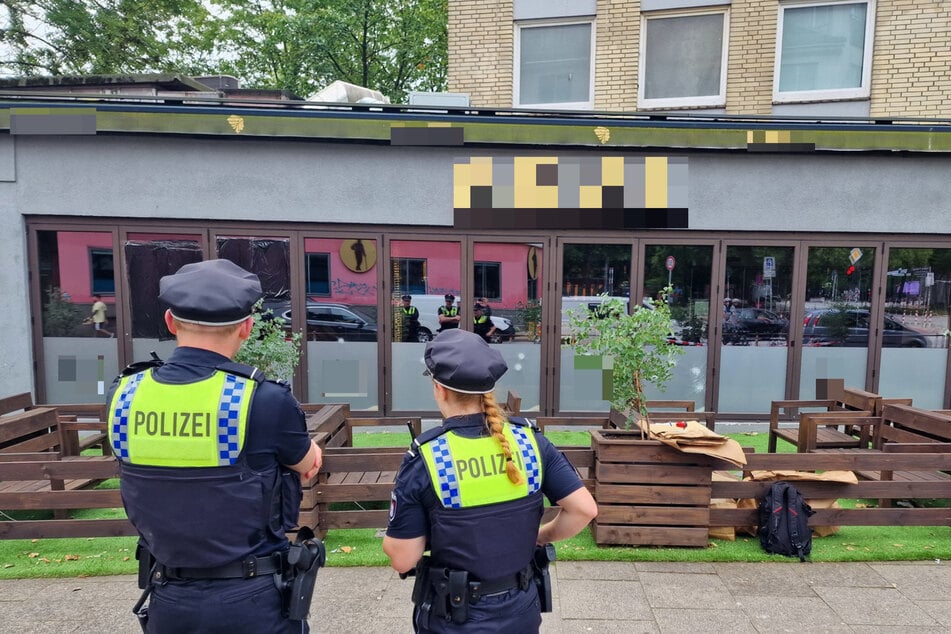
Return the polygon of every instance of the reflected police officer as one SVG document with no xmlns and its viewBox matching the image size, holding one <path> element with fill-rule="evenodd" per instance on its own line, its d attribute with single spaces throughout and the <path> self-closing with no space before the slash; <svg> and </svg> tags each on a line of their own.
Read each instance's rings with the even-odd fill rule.
<svg viewBox="0 0 951 634">
<path fill-rule="evenodd" d="M 253 327 L 252 306 L 262 296 L 259 278 L 227 260 L 211 260 L 188 264 L 160 280 L 160 299 L 167 307 L 164 324 L 177 339 L 177 348 L 165 363 L 157 360 L 131 365 L 115 380 L 109 395 L 111 444 L 120 462 L 120 490 L 127 514 L 140 536 L 138 557 L 151 565 L 140 567 L 140 584 L 152 593 L 140 619 L 146 632 L 308 632 L 307 620 L 286 618 L 288 606 L 278 585 L 288 573 L 287 553 L 292 548 L 284 532 L 295 528 L 301 499 L 301 480 L 314 477 L 321 463 L 321 451 L 309 437 L 301 408 L 286 384 L 266 380 L 256 368 L 231 362 Z"/>
<path fill-rule="evenodd" d="M 486 313 L 484 304 L 476 303 L 473 307 L 473 332 L 480 336 L 487 342 L 491 341 L 492 337 L 496 332 L 496 328 L 489 315 Z"/>
<path fill-rule="evenodd" d="M 401 342 L 417 342 L 420 324 L 418 308 L 411 305 L 412 295 L 404 295 L 401 297 L 402 303 L 399 311 L 399 315 L 401 322 Z"/>
<path fill-rule="evenodd" d="M 444 418 L 443 424 L 416 437 L 400 468 L 391 500 L 390 518 L 383 546 L 393 568 L 402 574 L 416 571 L 413 624 L 417 632 L 537 632 L 541 622 L 539 597 L 531 564 L 537 545 L 568 538 L 582 530 L 597 513 L 595 502 L 566 458 L 524 418 L 504 418 L 493 394 L 495 384 L 508 368 L 500 353 L 475 334 L 456 328 L 439 334 L 425 349 L 424 360 L 433 382 L 434 398 Z M 540 526 L 544 496 L 561 508 L 553 520 Z"/>
<path fill-rule="evenodd" d="M 455 297 L 453 294 L 447 293 L 444 297 L 445 305 L 438 307 L 437 312 L 438 321 L 440 325 L 439 332 L 456 328 L 458 328 L 461 320 L 461 315 L 458 306 L 454 305 Z"/>
</svg>

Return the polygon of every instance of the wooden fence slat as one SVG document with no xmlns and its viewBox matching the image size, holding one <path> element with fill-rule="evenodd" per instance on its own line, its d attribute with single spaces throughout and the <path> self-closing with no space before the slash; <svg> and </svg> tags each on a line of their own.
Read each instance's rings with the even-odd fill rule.
<svg viewBox="0 0 951 634">
<path fill-rule="evenodd" d="M 809 520 L 810 524 L 816 526 L 841 525 L 877 526 L 951 526 L 951 508 L 915 508 L 911 509 L 895 508 L 867 508 L 865 509 L 816 509 L 815 515 L 811 516 Z M 710 510 L 710 526 L 735 526 L 754 525 L 758 523 L 758 515 L 756 509 L 725 509 L 715 508 Z"/>
<path fill-rule="evenodd" d="M 95 490 L 47 491 L 39 493 L 12 493 L 0 492 L 0 509 L 9 510 L 43 510 L 66 509 L 115 508 L 119 508 L 123 506 L 119 490 L 111 489 Z"/>
<path fill-rule="evenodd" d="M 596 482 L 595 497 L 599 504 L 675 504 L 679 506 L 708 506 L 711 493 L 710 487 L 692 486 L 679 487 L 675 486 L 640 485 L 615 485 Z"/>
<path fill-rule="evenodd" d="M 0 522 L 0 539 L 30 539 L 90 537 L 131 536 L 138 535 L 132 524 L 127 519 L 110 519 L 80 520 L 46 520 L 10 521 Z"/>
</svg>

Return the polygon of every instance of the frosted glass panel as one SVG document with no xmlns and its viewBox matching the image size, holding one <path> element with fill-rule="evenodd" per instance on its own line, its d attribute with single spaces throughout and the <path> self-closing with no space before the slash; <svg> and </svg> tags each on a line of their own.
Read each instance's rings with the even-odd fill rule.
<svg viewBox="0 0 951 634">
<path fill-rule="evenodd" d="M 377 374 L 377 342 L 339 341 L 330 342 L 316 341 L 307 341 L 307 351 L 308 401 L 315 403 L 349 403 L 351 410 L 376 411 L 378 387 Z"/>
<path fill-rule="evenodd" d="M 864 347 L 847 347 L 803 346 L 802 351 L 802 362 L 800 376 L 800 390 L 798 398 L 810 400 L 815 398 L 815 380 L 821 378 L 842 378 L 846 387 L 864 388 L 865 384 L 866 366 L 868 349 Z"/>
<path fill-rule="evenodd" d="M 882 363 L 880 375 L 880 393 L 886 398 L 897 398 L 912 397 L 914 406 L 927 409 L 942 409 L 946 379 L 947 349 L 883 348 L 882 353 Z"/>
<path fill-rule="evenodd" d="M 393 344 L 392 353 L 393 370 L 392 375 L 393 401 L 393 410 L 400 411 L 437 410 L 433 395 L 433 386 L 431 378 L 423 375 L 425 369 L 424 358 L 425 343 L 406 343 Z"/>
<path fill-rule="evenodd" d="M 46 394 L 46 403 L 95 403 L 104 401 L 106 391 L 119 372 L 117 350 L 114 339 L 83 337 L 44 337 L 43 342 Z"/>
<path fill-rule="evenodd" d="M 610 408 L 610 402 L 601 398 L 603 388 L 604 372 L 596 369 L 575 369 L 575 351 L 569 346 L 561 346 L 561 410 L 568 412 L 607 412 Z M 703 347 L 684 348 L 685 354 L 678 357 L 674 375 L 666 391 L 662 391 L 645 382 L 645 392 L 649 400 L 660 399 L 694 400 L 696 411 L 704 411 L 707 349 Z"/>
<path fill-rule="evenodd" d="M 734 413 L 754 413 L 769 412 L 771 401 L 783 399 L 787 358 L 787 347 L 723 346 L 721 350 L 721 367 L 718 411 Z"/>
</svg>

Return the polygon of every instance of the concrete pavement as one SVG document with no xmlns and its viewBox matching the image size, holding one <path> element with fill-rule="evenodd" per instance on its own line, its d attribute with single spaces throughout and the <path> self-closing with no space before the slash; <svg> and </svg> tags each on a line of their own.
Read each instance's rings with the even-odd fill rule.
<svg viewBox="0 0 951 634">
<path fill-rule="evenodd" d="M 691 632 L 740 634 L 762 632 L 951 632 L 951 565 L 941 562 L 887 563 L 800 563 L 791 561 L 772 563 L 557 562 L 553 566 L 554 612 L 544 615 L 542 630 L 545 634 L 591 632 L 604 633 Z M 130 611 L 139 594 L 133 576 L 59 579 L 0 580 L 0 631 L 6 634 L 88 632 L 138 633 L 139 629 Z M 310 619 L 311 631 L 323 634 L 383 634 L 411 632 L 409 599 L 412 581 L 404 581 L 388 568 L 324 568 L 319 575 Z"/>
</svg>

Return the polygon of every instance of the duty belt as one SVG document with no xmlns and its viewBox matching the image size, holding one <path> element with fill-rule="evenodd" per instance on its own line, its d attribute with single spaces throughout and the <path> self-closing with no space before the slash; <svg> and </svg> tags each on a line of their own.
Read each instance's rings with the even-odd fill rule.
<svg viewBox="0 0 951 634">
<path fill-rule="evenodd" d="M 240 561 L 222 566 L 210 568 L 168 567 L 161 565 L 157 565 L 153 574 L 153 581 L 160 582 L 171 580 L 224 579 L 249 578 L 283 572 L 287 552 L 277 552 L 267 556 L 259 557 L 252 556 Z"/>
<path fill-rule="evenodd" d="M 482 597 L 503 593 L 517 588 L 523 591 L 527 590 L 532 580 L 533 569 L 529 566 L 522 570 L 509 576 L 483 581 L 467 581 L 466 586 L 469 603 L 476 603 Z M 452 570 L 435 568 L 430 570 L 429 578 L 431 583 L 438 586 L 440 579 L 449 580 Z"/>
</svg>

